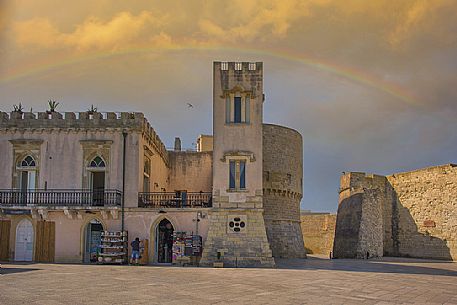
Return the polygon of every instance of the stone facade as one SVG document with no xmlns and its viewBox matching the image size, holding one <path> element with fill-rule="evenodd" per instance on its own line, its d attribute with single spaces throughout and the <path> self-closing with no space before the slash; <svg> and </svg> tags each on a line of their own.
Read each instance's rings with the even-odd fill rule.
<svg viewBox="0 0 457 305">
<path fill-rule="evenodd" d="M 42 112 L 38 113 L 0 112 L 0 186 L 0 233 L 6 235 L 0 238 L 0 259 L 15 260 L 15 244 L 24 244 L 22 240 L 17 242 L 16 231 L 20 224 L 33 232 L 33 251 L 49 254 L 55 262 L 86 262 L 91 223 L 108 231 L 127 230 L 130 238 L 149 239 L 149 262 L 158 262 L 158 230 L 160 221 L 166 219 L 175 231 L 198 233 L 203 239 L 202 265 L 212 265 L 216 262 L 239 267 L 253 266 L 274 267 L 274 257 L 305 257 L 300 226 L 299 207 L 302 191 L 302 138 L 297 131 L 279 126 L 263 124 L 263 63 L 227 63 L 215 62 L 214 67 L 213 136 L 203 135 L 199 137 L 197 151 L 181 151 L 178 139 L 175 151 L 167 151 L 161 140 L 142 113 L 86 112 L 74 113 Z M 44 247 L 40 243 L 44 238 L 49 246 Z M 236 163 L 236 171 L 230 169 Z"/>
<path fill-rule="evenodd" d="M 274 257 L 283 258 L 301 258 L 306 257 L 300 223 L 300 201 L 302 197 L 302 182 L 303 178 L 302 149 L 303 145 L 301 135 L 296 131 L 286 127 L 269 124 L 263 124 L 263 198 L 264 216 L 267 232 L 267 234 Z"/>
<path fill-rule="evenodd" d="M 342 257 L 403 256 L 457 260 L 457 169 L 455 165 L 449 164 L 427 168 L 405 173 L 394 174 L 386 177 L 361 173 L 345 173 L 342 178 L 334 247 L 334 257 Z"/>
<path fill-rule="evenodd" d="M 306 252 L 309 254 L 320 254 L 329 255 L 333 250 L 333 243 L 335 234 L 336 214 L 322 213 L 302 212 L 300 218 L 303 238 Z"/>
<path fill-rule="evenodd" d="M 207 239 L 202 258 L 202 264 L 210 265 L 216 262 L 231 266 L 241 261 L 243 266 L 253 266 L 274 267 L 274 261 L 267 238 L 265 224 L 263 217 L 263 166 L 262 162 L 263 93 L 263 63 L 227 63 L 215 62 L 213 68 L 213 130 L 214 134 L 213 169 L 213 203 L 214 207 L 210 215 L 210 225 Z M 232 232 L 230 227 L 239 224 L 244 224 Z"/>
<path fill-rule="evenodd" d="M 169 185 L 171 190 L 185 190 L 191 192 L 211 192 L 212 180 L 212 151 L 202 152 L 183 152 L 169 151 L 170 168 L 169 177 L 170 181 Z"/>
</svg>

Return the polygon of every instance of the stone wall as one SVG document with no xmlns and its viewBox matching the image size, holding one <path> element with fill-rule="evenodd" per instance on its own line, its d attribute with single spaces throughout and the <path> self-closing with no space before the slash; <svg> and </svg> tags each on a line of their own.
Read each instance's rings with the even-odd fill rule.
<svg viewBox="0 0 457 305">
<path fill-rule="evenodd" d="M 300 224 L 300 201 L 302 197 L 302 176 L 303 172 L 302 153 L 302 136 L 296 131 L 286 127 L 269 124 L 263 124 L 263 185 L 264 191 L 263 202 L 265 223 L 268 237 L 274 257 L 300 258 L 306 256 Z"/>
<path fill-rule="evenodd" d="M 186 190 L 189 192 L 212 192 L 212 152 L 185 152 L 169 151 L 170 169 L 170 191 L 181 190 Z"/>
<path fill-rule="evenodd" d="M 396 216 L 392 219 L 396 228 L 392 238 L 394 243 L 398 244 L 398 255 L 402 256 L 423 257 L 457 260 L 457 166 L 449 164 L 422 169 L 411 172 L 395 174 L 387 177 L 396 194 Z"/>
<path fill-rule="evenodd" d="M 448 259 L 457 260 L 457 166 L 448 164 L 385 177 L 360 173 L 345 173 L 342 177 L 334 247 L 335 257 L 366 257 L 367 253 L 371 256 L 405 256 L 425 258 Z"/>
<path fill-rule="evenodd" d="M 302 233 L 306 252 L 309 254 L 322 254 L 329 255 L 329 253 L 333 251 L 333 243 L 335 234 L 336 214 L 322 213 L 304 213 L 302 212 L 300 217 Z"/>
<path fill-rule="evenodd" d="M 209 211 L 209 227 L 201 261 L 201 266 L 213 266 L 213 262 L 222 262 L 225 267 L 273 267 L 275 264 L 265 231 L 265 225 L 261 210 L 251 209 L 234 210 L 224 209 L 214 209 Z M 246 224 L 240 232 L 231 232 L 229 225 L 229 221 L 238 217 Z"/>
</svg>

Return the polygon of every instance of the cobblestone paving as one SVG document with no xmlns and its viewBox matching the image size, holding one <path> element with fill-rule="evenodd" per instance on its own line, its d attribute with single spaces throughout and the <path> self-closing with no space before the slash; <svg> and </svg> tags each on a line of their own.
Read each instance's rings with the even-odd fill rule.
<svg viewBox="0 0 457 305">
<path fill-rule="evenodd" d="M 457 304 L 457 263 L 436 261 L 390 258 L 375 260 L 329 260 L 315 257 L 304 260 L 280 260 L 276 269 L 219 269 L 205 268 L 149 266 L 144 267 L 52 264 L 3 264 L 0 277 L 0 304 L 158 304 Z"/>
</svg>

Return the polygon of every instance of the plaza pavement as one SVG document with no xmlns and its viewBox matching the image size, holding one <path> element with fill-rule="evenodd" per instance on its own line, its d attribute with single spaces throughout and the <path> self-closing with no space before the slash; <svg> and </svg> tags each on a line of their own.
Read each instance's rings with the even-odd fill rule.
<svg viewBox="0 0 457 305">
<path fill-rule="evenodd" d="M 3 264 L 0 277 L 0 305 L 14 304 L 187 304 L 394 304 L 457 304 L 457 263 L 438 261 L 400 258 L 387 258 L 372 260 L 331 260 L 315 257 L 304 260 L 278 260 L 276 269 L 224 269 L 158 266 L 125 266 L 50 264 Z"/>
</svg>

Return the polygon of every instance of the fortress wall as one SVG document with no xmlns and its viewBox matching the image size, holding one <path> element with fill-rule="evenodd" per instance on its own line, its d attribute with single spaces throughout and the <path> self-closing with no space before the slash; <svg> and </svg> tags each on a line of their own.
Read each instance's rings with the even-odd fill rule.
<svg viewBox="0 0 457 305">
<path fill-rule="evenodd" d="M 398 243 L 398 254 L 402 256 L 447 259 L 457 260 L 457 165 L 449 165 L 437 166 L 404 173 L 395 174 L 387 177 L 396 195 L 397 216 L 393 218 L 393 225 L 398 228 L 393 236 L 394 243 Z"/>
<path fill-rule="evenodd" d="M 310 254 L 323 254 L 328 255 L 333 249 L 333 243 L 335 234 L 336 214 L 322 213 L 302 213 L 300 217 L 302 231 L 306 252 Z"/>
<path fill-rule="evenodd" d="M 169 151 L 170 169 L 169 179 L 170 179 L 170 191 L 181 190 L 186 190 L 189 192 L 212 192 L 212 166 L 213 160 L 211 151 L 205 152 L 183 152 Z"/>
<path fill-rule="evenodd" d="M 345 173 L 341 179 L 341 187 L 334 245 L 334 257 L 365 257 L 367 252 L 372 256 L 407 256 L 423 258 L 449 259 L 457 260 L 457 166 L 451 164 L 427 168 L 405 173 L 394 174 L 387 177 L 357 173 Z"/>
<path fill-rule="evenodd" d="M 300 201 L 302 197 L 302 170 L 303 166 L 302 159 L 302 137 L 298 132 L 292 129 L 280 126 L 268 124 L 263 124 L 263 196 L 264 218 L 267 231 L 267 234 L 274 257 L 305 257 L 306 255 L 304 248 L 303 237 L 300 222 Z"/>
<path fill-rule="evenodd" d="M 388 212 L 384 207 L 387 201 L 386 196 L 386 188 L 387 180 L 385 177 L 377 175 L 368 175 L 364 173 L 354 172 L 349 173 L 344 173 L 341 179 L 341 187 L 339 197 L 339 203 L 336 224 L 333 254 L 335 258 L 353 258 L 376 257 L 383 255 L 383 247 L 385 232 L 390 230 L 385 228 L 384 220 Z"/>
</svg>

